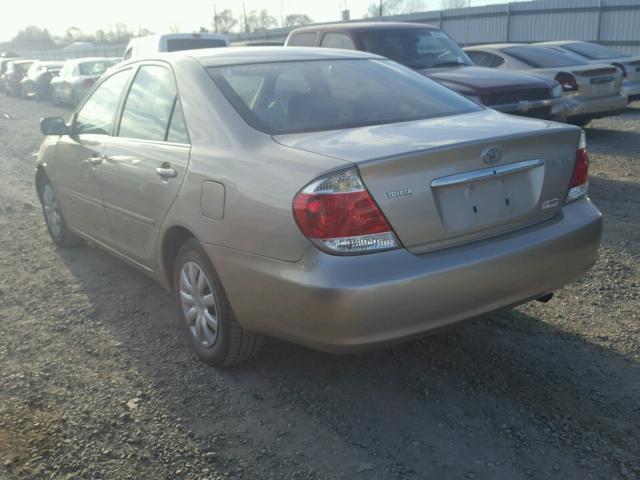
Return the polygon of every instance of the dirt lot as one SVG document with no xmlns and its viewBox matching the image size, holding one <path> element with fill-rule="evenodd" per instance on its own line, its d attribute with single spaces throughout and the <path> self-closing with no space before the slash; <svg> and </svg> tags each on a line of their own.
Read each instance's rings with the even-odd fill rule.
<svg viewBox="0 0 640 480">
<path fill-rule="evenodd" d="M 391 479 L 529 479 L 640 478 L 640 205 L 640 103 L 620 117 L 593 122 L 588 131 L 592 162 L 592 197 L 607 217 L 601 259 L 589 275 L 561 290 L 549 304 L 535 303 L 470 322 L 442 334 L 391 349 L 358 356 L 332 356 L 272 340 L 252 364 L 220 372 L 198 363 L 177 327 L 171 297 L 144 276 L 93 247 L 57 250 L 47 235 L 32 184 L 35 152 L 41 140 L 37 124 L 40 116 L 70 113 L 45 103 L 0 97 L 0 408 L 0 479 Z"/>
</svg>

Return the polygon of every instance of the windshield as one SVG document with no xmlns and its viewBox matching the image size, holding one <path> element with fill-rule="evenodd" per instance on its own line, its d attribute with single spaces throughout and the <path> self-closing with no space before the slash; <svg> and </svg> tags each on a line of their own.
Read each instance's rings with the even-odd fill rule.
<svg viewBox="0 0 640 480">
<path fill-rule="evenodd" d="M 630 56 L 606 47 L 592 43 L 580 42 L 575 42 L 577 43 L 565 44 L 562 47 L 579 54 L 587 58 L 596 60 L 597 59 L 606 59 L 622 57 L 627 57 Z"/>
<path fill-rule="evenodd" d="M 199 38 L 185 38 L 183 39 L 171 39 L 167 40 L 167 51 L 169 52 L 196 49 L 211 48 L 226 47 L 227 43 L 221 39 Z"/>
<path fill-rule="evenodd" d="M 102 75 L 105 71 L 116 63 L 116 61 L 104 60 L 105 61 L 100 61 L 84 62 L 79 64 L 79 71 L 80 75 Z"/>
<path fill-rule="evenodd" d="M 384 60 L 328 60 L 270 63 L 209 68 L 210 74 L 225 96 L 240 114 L 252 127 L 270 134 L 329 130 L 406 121 L 472 112 L 481 109 L 477 104 L 430 80 L 396 63 Z"/>
<path fill-rule="evenodd" d="M 518 46 L 506 48 L 502 51 L 508 54 L 530 66 L 536 68 L 549 68 L 570 66 L 577 65 L 586 65 L 586 62 L 574 58 L 549 48 L 532 46 Z"/>
<path fill-rule="evenodd" d="M 423 28 L 409 29 L 384 29 L 366 31 L 359 33 L 360 40 L 365 50 L 388 58 L 413 68 L 419 69 L 460 65 L 472 65 L 471 61 L 461 48 L 445 33 L 439 30 Z"/>
</svg>

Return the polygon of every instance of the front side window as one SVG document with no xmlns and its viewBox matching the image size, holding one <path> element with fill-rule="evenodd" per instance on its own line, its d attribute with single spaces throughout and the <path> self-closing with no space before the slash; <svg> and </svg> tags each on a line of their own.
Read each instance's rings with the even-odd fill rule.
<svg viewBox="0 0 640 480">
<path fill-rule="evenodd" d="M 347 49 L 355 49 L 355 46 L 352 40 L 348 35 L 341 33 L 331 33 L 331 32 L 324 35 L 321 44 L 322 47 L 330 48 Z"/>
<path fill-rule="evenodd" d="M 147 65 L 139 68 L 128 94 L 123 111 L 119 129 L 118 136 L 139 139 L 159 141 L 164 141 L 177 93 L 172 72 L 166 67 L 154 65 Z"/>
<path fill-rule="evenodd" d="M 116 73 L 109 77 L 96 88 L 81 108 L 76 117 L 74 125 L 74 133 L 78 135 L 83 134 L 97 134 L 110 135 L 112 130 L 115 116 L 121 96 L 130 76 L 130 70 L 128 69 Z"/>
<path fill-rule="evenodd" d="M 503 52 L 508 54 L 533 68 L 551 68 L 578 65 L 586 65 L 586 62 L 574 58 L 570 56 L 556 51 L 550 48 L 531 46 L 521 46 L 509 47 L 502 50 Z"/>
<path fill-rule="evenodd" d="M 602 60 L 621 57 L 627 57 L 630 56 L 610 48 L 602 46 L 597 44 L 585 42 L 577 42 L 573 43 L 561 45 L 566 49 L 590 59 L 595 60 Z"/>
<path fill-rule="evenodd" d="M 366 51 L 380 55 L 413 68 L 420 69 L 462 65 L 472 65 L 471 61 L 465 53 L 447 34 L 440 30 L 424 28 L 409 28 L 401 29 L 383 28 L 375 30 L 360 32 L 359 36 L 364 49 Z"/>
<path fill-rule="evenodd" d="M 240 114 L 252 127 L 270 134 L 328 130 L 398 122 L 465 113 L 480 110 L 479 106 L 443 86 L 393 62 L 384 60 L 346 59 L 270 63 L 209 68 L 209 73 L 225 96 Z"/>
</svg>

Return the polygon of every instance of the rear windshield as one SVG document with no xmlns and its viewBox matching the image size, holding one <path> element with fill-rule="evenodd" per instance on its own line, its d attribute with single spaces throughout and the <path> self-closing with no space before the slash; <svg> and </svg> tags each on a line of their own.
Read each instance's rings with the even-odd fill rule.
<svg viewBox="0 0 640 480">
<path fill-rule="evenodd" d="M 245 120 L 253 127 L 266 133 L 274 134 L 329 130 L 406 121 L 465 113 L 480 110 L 477 104 L 430 80 L 398 64 L 386 60 L 344 59 L 256 64 L 209 68 L 210 74 L 225 96 Z"/>
<path fill-rule="evenodd" d="M 105 61 L 100 61 L 84 62 L 79 64 L 79 69 L 80 75 L 101 75 L 108 69 L 117 62 L 114 60 L 103 60 Z"/>
<path fill-rule="evenodd" d="M 167 51 L 169 52 L 196 49 L 211 48 L 226 47 L 227 45 L 225 41 L 221 39 L 197 38 L 186 38 L 182 39 L 167 39 Z"/>
<path fill-rule="evenodd" d="M 445 33 L 439 30 L 418 28 L 414 29 L 384 29 L 366 31 L 359 33 L 360 40 L 365 50 L 388 58 L 416 69 L 453 66 L 458 65 L 472 65 L 471 61 L 461 48 Z"/>
<path fill-rule="evenodd" d="M 597 44 L 582 42 L 575 42 L 577 43 L 564 44 L 563 47 L 569 50 L 579 54 L 587 58 L 595 60 L 600 59 L 607 59 L 621 57 L 628 57 L 628 55 L 606 47 Z"/>
<path fill-rule="evenodd" d="M 587 63 L 556 51 L 549 48 L 532 46 L 517 46 L 506 48 L 502 51 L 508 54 L 530 66 L 536 68 L 549 68 L 570 66 L 577 65 L 584 65 Z"/>
</svg>

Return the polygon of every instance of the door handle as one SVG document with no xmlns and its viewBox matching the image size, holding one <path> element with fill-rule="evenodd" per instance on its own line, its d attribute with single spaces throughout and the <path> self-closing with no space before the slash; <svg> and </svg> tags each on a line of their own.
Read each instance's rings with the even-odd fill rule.
<svg viewBox="0 0 640 480">
<path fill-rule="evenodd" d="M 172 168 L 159 167 L 155 169 L 157 173 L 160 177 L 167 179 L 165 178 L 173 178 L 177 176 L 177 172 L 176 170 Z"/>
</svg>

